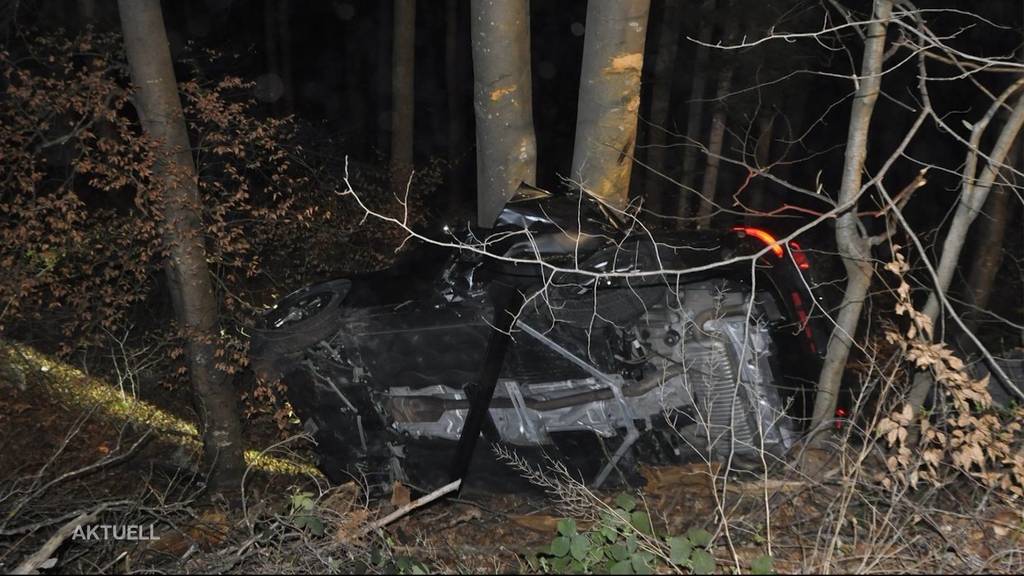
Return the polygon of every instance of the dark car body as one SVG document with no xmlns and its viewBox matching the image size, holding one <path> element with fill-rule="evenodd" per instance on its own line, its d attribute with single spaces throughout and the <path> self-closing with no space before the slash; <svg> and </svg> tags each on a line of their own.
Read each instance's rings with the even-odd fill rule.
<svg viewBox="0 0 1024 576">
<path fill-rule="evenodd" d="M 465 472 L 479 452 L 477 437 L 565 461 L 600 484 L 615 470 L 636 459 L 671 460 L 695 454 L 711 457 L 762 450 L 784 451 L 799 433 L 828 333 L 817 311 L 811 256 L 792 243 L 778 243 L 764 231 L 753 229 L 651 233 L 635 223 L 630 227 L 589 195 L 570 193 L 511 202 L 491 229 L 450 234 L 439 242 L 421 241 L 389 269 L 305 287 L 286 297 L 267 315 L 252 341 L 253 364 L 262 378 L 284 378 L 293 408 L 317 441 L 322 467 L 332 479 L 361 474 L 428 487 Z"/>
</svg>

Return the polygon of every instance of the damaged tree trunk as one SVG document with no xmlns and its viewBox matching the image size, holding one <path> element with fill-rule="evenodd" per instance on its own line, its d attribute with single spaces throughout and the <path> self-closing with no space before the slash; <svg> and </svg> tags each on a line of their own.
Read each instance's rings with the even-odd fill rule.
<svg viewBox="0 0 1024 576">
<path fill-rule="evenodd" d="M 707 45 L 711 39 L 712 25 L 701 25 L 694 60 L 694 68 L 687 113 L 686 138 L 682 164 L 682 187 L 677 194 L 677 215 L 682 219 L 690 218 L 692 197 L 695 191 L 696 173 L 699 149 L 697 144 L 701 136 L 703 125 L 703 111 L 710 51 Z M 708 20 L 715 11 L 715 0 L 710 0 L 706 8 L 701 11 L 701 22 Z M 681 219 L 678 226 L 683 227 L 686 221 Z"/>
<path fill-rule="evenodd" d="M 834 416 L 840 385 L 873 273 L 869 239 L 859 230 L 857 216 L 857 201 L 861 193 L 862 178 L 866 157 L 870 123 L 880 89 L 887 26 L 892 15 L 893 0 L 874 0 L 872 21 L 868 26 L 859 82 L 852 105 L 838 205 L 843 211 L 836 220 L 836 239 L 838 249 L 848 276 L 836 323 L 829 341 L 819 380 L 812 419 L 811 434 L 824 430 Z"/>
<path fill-rule="evenodd" d="M 390 164 L 391 185 L 392 193 L 398 198 L 404 197 L 413 170 L 414 100 L 415 29 L 416 0 L 394 0 L 393 26 L 392 71 L 392 98 Z"/>
<path fill-rule="evenodd" d="M 162 236 L 167 253 L 168 280 L 174 299 L 177 317 L 186 337 L 189 374 L 203 431 L 205 470 L 214 489 L 228 491 L 237 490 L 244 468 L 237 400 L 226 376 L 215 364 L 219 333 L 217 304 L 206 260 L 196 171 L 187 134 L 159 0 L 119 0 L 119 10 L 132 80 L 136 90 L 136 105 L 144 131 L 158 149 L 153 179 L 161 183 Z"/>
<path fill-rule="evenodd" d="M 588 5 L 571 177 L 592 194 L 614 208 L 622 211 L 628 205 L 629 185 L 636 139 L 644 45 L 650 0 L 589 0 Z"/>
<path fill-rule="evenodd" d="M 506 203 L 522 182 L 533 185 L 536 178 L 536 147 L 532 111 L 532 90 L 530 57 L 529 0 L 474 0 L 470 5 L 477 149 L 477 221 L 480 226 L 490 227 Z"/>
</svg>

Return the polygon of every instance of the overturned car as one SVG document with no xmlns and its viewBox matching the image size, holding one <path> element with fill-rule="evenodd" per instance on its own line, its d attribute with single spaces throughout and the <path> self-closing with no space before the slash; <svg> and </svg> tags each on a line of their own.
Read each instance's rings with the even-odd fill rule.
<svg viewBox="0 0 1024 576">
<path fill-rule="evenodd" d="M 379 483 L 400 480 L 426 490 L 453 479 L 480 474 L 493 459 L 489 445 L 498 442 L 529 458 L 544 454 L 596 485 L 635 478 L 635 463 L 730 458 L 734 466 L 767 453 L 783 454 L 800 433 L 829 332 L 820 315 L 810 254 L 757 228 L 655 234 L 621 220 L 598 201 L 582 193 L 545 194 L 529 193 L 511 200 L 492 229 L 449 233 L 448 242 L 420 242 L 389 269 L 305 287 L 283 298 L 264 318 L 252 341 L 253 364 L 261 378 L 284 379 L 292 407 L 316 440 L 322 470 L 334 481 L 357 475 Z"/>
</svg>

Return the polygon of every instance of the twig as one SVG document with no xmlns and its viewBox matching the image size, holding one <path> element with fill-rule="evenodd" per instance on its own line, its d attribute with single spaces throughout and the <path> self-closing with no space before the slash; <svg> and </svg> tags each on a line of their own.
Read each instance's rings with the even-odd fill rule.
<svg viewBox="0 0 1024 576">
<path fill-rule="evenodd" d="M 445 495 L 458 490 L 461 485 L 462 480 L 458 479 L 426 495 L 408 503 L 383 518 L 373 522 L 361 531 L 360 536 L 380 529 L 401 517 L 416 509 L 436 500 Z"/>
<path fill-rule="evenodd" d="M 102 505 L 90 512 L 81 514 L 61 527 L 54 535 L 50 537 L 42 547 L 26 559 L 11 572 L 15 575 L 37 574 L 37 569 L 53 556 L 54 552 L 82 525 L 96 521 L 99 515 L 107 506 Z"/>
</svg>

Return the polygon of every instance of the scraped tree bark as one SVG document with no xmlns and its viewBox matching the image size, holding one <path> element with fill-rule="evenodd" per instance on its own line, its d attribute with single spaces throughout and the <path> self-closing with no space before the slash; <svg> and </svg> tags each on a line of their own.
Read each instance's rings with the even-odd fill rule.
<svg viewBox="0 0 1024 576">
<path fill-rule="evenodd" d="M 474 0 L 471 4 L 471 25 L 477 152 L 477 224 L 486 227 L 491 226 L 508 199 L 514 194 L 520 183 L 535 184 L 536 172 L 536 144 L 532 112 L 532 89 L 530 59 L 529 0 Z"/>
<path fill-rule="evenodd" d="M 650 0 L 589 0 L 588 4 L 572 169 L 572 175 L 582 186 L 614 208 L 621 210 L 627 206 L 636 137 L 644 47 Z"/>
<path fill-rule="evenodd" d="M 393 193 L 399 198 L 403 197 L 413 168 L 415 36 L 415 22 L 416 0 L 394 0 L 393 26 L 392 71 L 392 103 L 390 157 L 391 188 Z"/>
<path fill-rule="evenodd" d="M 812 419 L 812 431 L 821 431 L 834 416 L 840 385 L 873 273 L 869 240 L 858 228 L 856 202 L 861 192 L 862 178 L 866 157 L 870 123 L 879 93 L 887 27 L 892 15 L 893 0 L 875 0 L 873 4 L 873 18 L 867 29 L 862 67 L 852 105 L 838 204 L 846 210 L 836 220 L 836 242 L 847 273 L 847 282 L 834 328 L 828 343 L 826 356 L 819 379 Z"/>
<path fill-rule="evenodd" d="M 178 320 L 186 335 L 189 374 L 203 431 L 205 469 L 210 473 L 210 484 L 217 490 L 232 490 L 238 487 L 244 467 L 237 400 L 224 373 L 216 368 L 215 353 L 219 336 L 217 304 L 206 260 L 200 211 L 196 169 L 192 158 L 159 0 L 119 0 L 118 4 L 132 80 L 136 90 L 136 105 L 144 131 L 156 143 L 158 156 L 153 175 L 161 184 L 162 234 L 168 257 L 166 268 Z"/>
<path fill-rule="evenodd" d="M 681 188 L 678 192 L 677 201 L 677 215 L 684 219 L 690 217 L 692 198 L 696 182 L 699 149 L 697 143 L 701 136 L 703 124 L 703 107 L 706 88 L 710 50 L 706 45 L 710 40 L 713 26 L 701 24 L 698 36 L 698 43 L 694 57 L 694 67 L 687 111 L 686 140 L 683 154 Z M 710 0 L 701 10 L 701 23 L 710 20 L 710 15 L 715 12 L 716 4 L 715 0 Z M 685 226 L 685 220 L 679 220 L 679 227 Z"/>
<path fill-rule="evenodd" d="M 666 161 L 667 132 L 670 128 L 669 123 L 675 63 L 681 38 L 679 0 L 664 0 L 662 13 L 657 36 L 657 56 L 654 63 L 654 71 L 651 81 L 650 128 L 646 131 L 650 134 L 647 140 L 647 163 L 653 170 L 648 175 L 646 188 L 647 203 L 651 209 L 661 213 L 670 213 L 675 206 L 674 198 L 675 194 L 666 194 L 662 192 L 667 183 L 656 171 L 670 176 L 670 167 Z"/>
<path fill-rule="evenodd" d="M 725 101 L 731 89 L 735 63 L 731 54 L 723 54 L 723 60 L 719 68 L 715 99 L 715 104 L 707 146 L 708 154 L 701 190 L 701 197 L 698 212 L 697 228 L 706 228 L 710 225 L 711 217 L 715 204 L 721 152 L 724 142 L 728 109 Z M 728 18 L 724 34 L 727 42 L 731 42 L 736 33 L 737 28 L 735 18 Z"/>
</svg>

